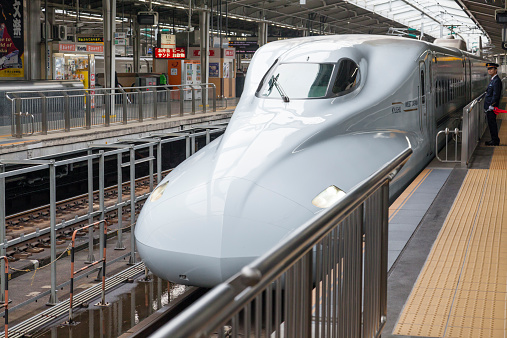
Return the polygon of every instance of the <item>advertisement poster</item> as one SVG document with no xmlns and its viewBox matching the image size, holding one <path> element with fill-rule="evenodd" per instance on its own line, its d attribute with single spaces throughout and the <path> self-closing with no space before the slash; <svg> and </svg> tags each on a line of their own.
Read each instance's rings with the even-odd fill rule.
<svg viewBox="0 0 507 338">
<path fill-rule="evenodd" d="M 209 63 L 209 77 L 216 78 L 220 77 L 219 76 L 219 63 Z"/>
<path fill-rule="evenodd" d="M 223 78 L 228 78 L 230 77 L 229 70 L 230 72 L 229 66 L 229 62 L 224 62 L 223 65 Z"/>
<path fill-rule="evenodd" d="M 23 20 L 23 0 L 0 0 L 0 77 L 24 77 L 24 43 Z"/>
</svg>

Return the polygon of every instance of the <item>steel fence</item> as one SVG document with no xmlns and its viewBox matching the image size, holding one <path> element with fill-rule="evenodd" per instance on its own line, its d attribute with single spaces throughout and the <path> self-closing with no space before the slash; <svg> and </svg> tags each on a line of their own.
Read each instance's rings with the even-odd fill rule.
<svg viewBox="0 0 507 338">
<path fill-rule="evenodd" d="M 49 132 L 60 131 L 68 131 L 78 128 L 84 128 L 88 129 L 94 126 L 108 126 L 121 123 L 126 124 L 133 121 L 155 120 L 162 117 L 170 117 L 204 113 L 217 111 L 217 100 L 222 102 L 221 106 L 227 105 L 226 99 L 217 99 L 215 84 L 208 83 L 193 85 L 171 85 L 123 88 L 106 88 L 34 91 L 26 91 L 6 92 L 6 98 L 11 102 L 11 110 L 12 118 L 11 132 L 14 137 L 20 138 L 24 135 L 36 133 L 45 135 Z"/>
<path fill-rule="evenodd" d="M 406 162 L 412 153 L 412 149 L 407 149 L 394 159 L 349 192 L 344 198 L 297 229 L 291 236 L 264 255 L 243 268 L 241 272 L 214 288 L 201 299 L 184 312 L 157 331 L 152 337 L 276 337 L 379 337 L 386 320 L 387 294 L 388 216 L 389 182 Z"/>
<path fill-rule="evenodd" d="M 162 146 L 174 142 L 184 142 L 185 157 L 192 155 L 197 149 L 196 143 L 209 144 L 212 134 L 221 134 L 225 129 L 225 125 L 203 125 L 176 133 L 163 133 L 153 134 L 151 138 L 125 139 L 112 144 L 91 144 L 88 149 L 83 149 L 53 155 L 57 158 L 66 158 L 62 160 L 33 159 L 27 160 L 10 160 L 0 159 L 0 255 L 5 255 L 8 249 L 30 240 L 50 234 L 51 276 L 51 289 L 44 292 L 22 303 L 9 308 L 11 312 L 49 295 L 49 305 L 58 304 L 57 290 L 70 284 L 69 280 L 59 283 L 63 278 L 58 278 L 56 265 L 61 262 L 57 259 L 57 232 L 80 227 L 83 223 L 90 224 L 97 220 L 105 220 L 108 213 L 115 212 L 118 216 L 117 226 L 108 230 L 117 232 L 116 249 L 125 249 L 122 232 L 129 227 L 131 231 L 130 251 L 118 258 L 122 259 L 129 257 L 129 264 L 136 264 L 134 229 L 138 209 L 136 203 L 144 201 L 162 178 L 163 163 L 169 163 L 171 152 L 162 152 Z M 6 214 L 6 186 L 9 180 L 18 180 L 31 173 L 49 177 L 49 192 L 48 196 L 50 227 L 41 229 L 34 225 L 35 231 L 8 240 L 7 234 L 6 216 L 16 216 Z M 88 187 L 86 195 L 78 196 L 82 200 L 88 201 L 88 213 L 67 219 L 57 218 L 57 203 L 67 203 L 66 200 L 57 200 L 56 189 L 58 182 L 57 168 L 82 165 L 86 170 Z M 141 194 L 136 192 L 136 179 L 143 178 L 141 170 L 149 176 L 149 192 Z M 117 169 L 117 183 L 111 187 L 104 187 L 105 175 L 115 165 Z M 94 247 L 92 230 L 90 226 L 88 240 L 88 262 L 95 261 L 93 251 Z M 105 188 L 115 189 L 117 200 L 113 203 L 105 203 Z M 0 302 L 5 302 L 3 292 L 8 286 L 4 275 L 0 274 Z M 129 224 L 123 224 L 122 213 L 130 216 Z M 139 151 L 147 152 L 149 156 L 143 158 Z M 128 178 L 130 184 L 128 188 L 123 185 Z M 2 260 L 0 264 L 1 270 L 6 267 Z M 87 276 L 83 275 L 76 278 L 76 280 Z M 124 191 L 128 193 L 128 197 L 124 196 Z M 29 225 L 36 220 L 29 220 Z M 97 268 L 92 273 L 101 270 Z M 98 201 L 94 200 L 98 194 Z M 123 167 L 128 169 L 123 172 Z"/>
<path fill-rule="evenodd" d="M 463 108 L 462 142 L 461 155 L 461 166 L 468 166 L 472 155 L 473 154 L 486 127 L 486 118 L 483 106 L 481 103 L 486 94 L 483 94 Z"/>
</svg>

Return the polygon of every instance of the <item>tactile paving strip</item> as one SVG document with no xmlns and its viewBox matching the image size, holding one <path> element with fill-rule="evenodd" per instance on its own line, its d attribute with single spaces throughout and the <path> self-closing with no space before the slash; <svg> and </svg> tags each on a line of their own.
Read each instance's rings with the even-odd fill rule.
<svg viewBox="0 0 507 338">
<path fill-rule="evenodd" d="M 496 147 L 490 170 L 470 170 L 424 266 L 404 308 L 393 333 L 399 335 L 435 337 L 507 337 L 507 172 L 505 163 L 507 163 L 507 149 Z"/>
</svg>

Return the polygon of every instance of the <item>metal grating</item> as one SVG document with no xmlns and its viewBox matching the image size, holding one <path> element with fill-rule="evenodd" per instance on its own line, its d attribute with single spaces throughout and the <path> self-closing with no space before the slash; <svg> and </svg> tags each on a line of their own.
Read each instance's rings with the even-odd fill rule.
<svg viewBox="0 0 507 338">
<path fill-rule="evenodd" d="M 504 337 L 507 327 L 507 227 L 507 173 L 505 164 L 507 160 L 507 148 L 496 147 L 490 170 L 470 170 L 424 266 L 404 308 L 393 333 L 401 335 L 436 337 Z"/>
</svg>

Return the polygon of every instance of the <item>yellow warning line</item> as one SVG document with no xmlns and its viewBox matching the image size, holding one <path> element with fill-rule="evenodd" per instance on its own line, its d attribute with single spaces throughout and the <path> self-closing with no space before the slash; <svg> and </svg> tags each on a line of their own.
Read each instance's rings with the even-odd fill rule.
<svg viewBox="0 0 507 338">
<path fill-rule="evenodd" d="M 452 208 L 435 242 L 424 266 L 399 318 L 393 333 L 399 335 L 434 337 L 507 337 L 507 169 L 507 151 L 498 146 L 494 152 L 491 168 L 487 170 L 469 170 Z"/>
<path fill-rule="evenodd" d="M 389 222 L 393 218 L 410 198 L 419 187 L 425 180 L 429 175 L 433 169 L 424 169 L 418 176 L 400 196 L 396 200 L 389 208 Z"/>
</svg>

